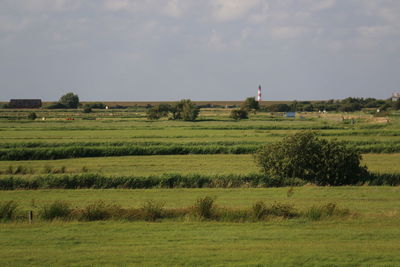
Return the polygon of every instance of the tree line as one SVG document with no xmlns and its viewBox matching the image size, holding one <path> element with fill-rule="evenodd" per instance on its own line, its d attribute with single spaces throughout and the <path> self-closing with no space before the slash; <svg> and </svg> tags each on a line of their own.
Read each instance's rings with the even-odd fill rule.
<svg viewBox="0 0 400 267">
<path fill-rule="evenodd" d="M 310 102 L 311 101 L 293 101 L 288 104 L 277 104 L 265 106 L 262 107 L 262 110 L 272 112 L 288 112 L 292 111 L 313 112 L 323 111 L 346 112 L 350 112 L 359 111 L 363 109 L 373 109 L 382 111 L 393 110 L 400 110 L 400 100 L 394 101 L 390 99 L 385 100 L 381 100 L 373 98 L 357 98 L 349 97 L 342 100 L 334 100 Z"/>
</svg>

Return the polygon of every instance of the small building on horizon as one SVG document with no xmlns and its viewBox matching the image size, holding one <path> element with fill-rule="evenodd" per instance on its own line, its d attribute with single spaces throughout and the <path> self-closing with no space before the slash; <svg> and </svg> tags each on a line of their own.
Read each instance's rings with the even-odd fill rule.
<svg viewBox="0 0 400 267">
<path fill-rule="evenodd" d="M 393 93 L 392 96 L 392 101 L 398 101 L 400 98 L 400 94 L 398 91 L 397 93 Z"/>
<path fill-rule="evenodd" d="M 40 108 L 42 107 L 42 103 L 41 99 L 11 99 L 9 103 L 9 108 Z"/>
</svg>

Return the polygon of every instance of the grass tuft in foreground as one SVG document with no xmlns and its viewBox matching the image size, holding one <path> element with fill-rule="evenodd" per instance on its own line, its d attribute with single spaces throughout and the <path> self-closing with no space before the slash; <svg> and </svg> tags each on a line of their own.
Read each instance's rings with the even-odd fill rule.
<svg viewBox="0 0 400 267">
<path fill-rule="evenodd" d="M 317 220 L 326 219 L 330 217 L 344 217 L 350 214 L 350 210 L 338 208 L 335 203 L 330 203 L 320 206 L 314 206 L 304 211 L 299 211 L 291 204 L 275 202 L 269 205 L 262 201 L 258 201 L 249 208 L 234 208 L 218 207 L 215 203 L 215 197 L 206 196 L 198 198 L 192 206 L 181 208 L 165 208 L 165 203 L 160 201 L 148 200 L 144 202 L 140 208 L 123 208 L 116 204 L 111 204 L 100 200 L 89 204 L 85 207 L 81 208 L 71 208 L 70 204 L 64 201 L 57 200 L 51 203 L 44 205 L 38 212 L 38 219 L 46 221 L 60 220 L 69 221 L 73 220 L 86 221 L 120 220 L 133 221 L 148 221 L 155 222 L 163 219 L 199 221 L 249 222 L 268 221 L 274 218 L 289 219 L 302 217 L 313 221 Z M 18 217 L 20 222 L 23 214 L 17 214 L 17 210 L 18 204 L 13 201 L 0 202 L 0 219 L 10 221 Z"/>
</svg>

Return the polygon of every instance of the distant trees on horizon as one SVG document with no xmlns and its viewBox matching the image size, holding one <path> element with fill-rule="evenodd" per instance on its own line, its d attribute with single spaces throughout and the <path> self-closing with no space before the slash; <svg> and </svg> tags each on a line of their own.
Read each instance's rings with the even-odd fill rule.
<svg viewBox="0 0 400 267">
<path fill-rule="evenodd" d="M 169 119 L 174 120 L 194 121 L 197 118 L 201 108 L 196 105 L 189 99 L 183 99 L 178 102 L 171 105 L 167 104 L 160 104 L 156 106 L 150 107 L 147 112 L 147 118 L 151 120 L 157 120 L 163 117 L 170 115 Z"/>
</svg>

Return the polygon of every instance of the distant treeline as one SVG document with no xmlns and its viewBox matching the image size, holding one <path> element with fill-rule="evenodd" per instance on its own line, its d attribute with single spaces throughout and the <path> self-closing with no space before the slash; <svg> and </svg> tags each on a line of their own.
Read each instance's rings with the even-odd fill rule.
<svg viewBox="0 0 400 267">
<path fill-rule="evenodd" d="M 302 111 L 310 112 L 317 111 L 329 111 L 346 112 L 350 112 L 359 111 L 363 109 L 371 109 L 383 111 L 386 111 L 390 109 L 395 110 L 400 110 L 400 100 L 394 101 L 391 99 L 385 100 L 381 100 L 373 98 L 356 98 L 350 97 L 345 99 L 341 100 L 315 101 L 317 102 L 303 101 L 294 101 L 289 104 L 276 104 L 264 106 L 261 107 L 261 110 L 272 112 L 279 112 Z"/>
<path fill-rule="evenodd" d="M 349 97 L 342 100 L 313 101 L 296 101 L 274 104 L 270 104 L 270 102 L 261 102 L 260 111 L 275 112 L 306 111 L 304 112 L 323 111 L 327 111 L 348 112 L 359 111 L 363 109 L 373 109 L 383 111 L 400 109 L 400 100 L 394 101 L 391 99 L 384 100 L 372 98 L 357 98 Z M 158 104 L 154 104 L 157 102 L 139 104 L 139 102 L 132 106 L 130 105 L 116 102 L 113 104 L 107 107 L 111 109 L 145 109 L 149 110 L 153 108 L 172 106 L 174 102 L 161 102 Z M 71 104 L 65 103 L 61 100 L 58 102 L 46 105 L 44 108 L 51 109 L 60 109 L 82 107 L 86 106 L 95 109 L 105 109 L 107 105 L 101 102 L 87 102 L 84 106 L 79 104 L 79 102 Z M 228 105 L 221 101 L 207 103 L 203 101 L 197 104 L 197 108 L 235 108 L 240 107 L 244 104 L 238 101 L 234 102 L 226 102 Z M 0 108 L 7 108 L 8 104 L 5 103 L 0 105 Z M 78 97 L 74 95 L 76 99 Z"/>
</svg>

